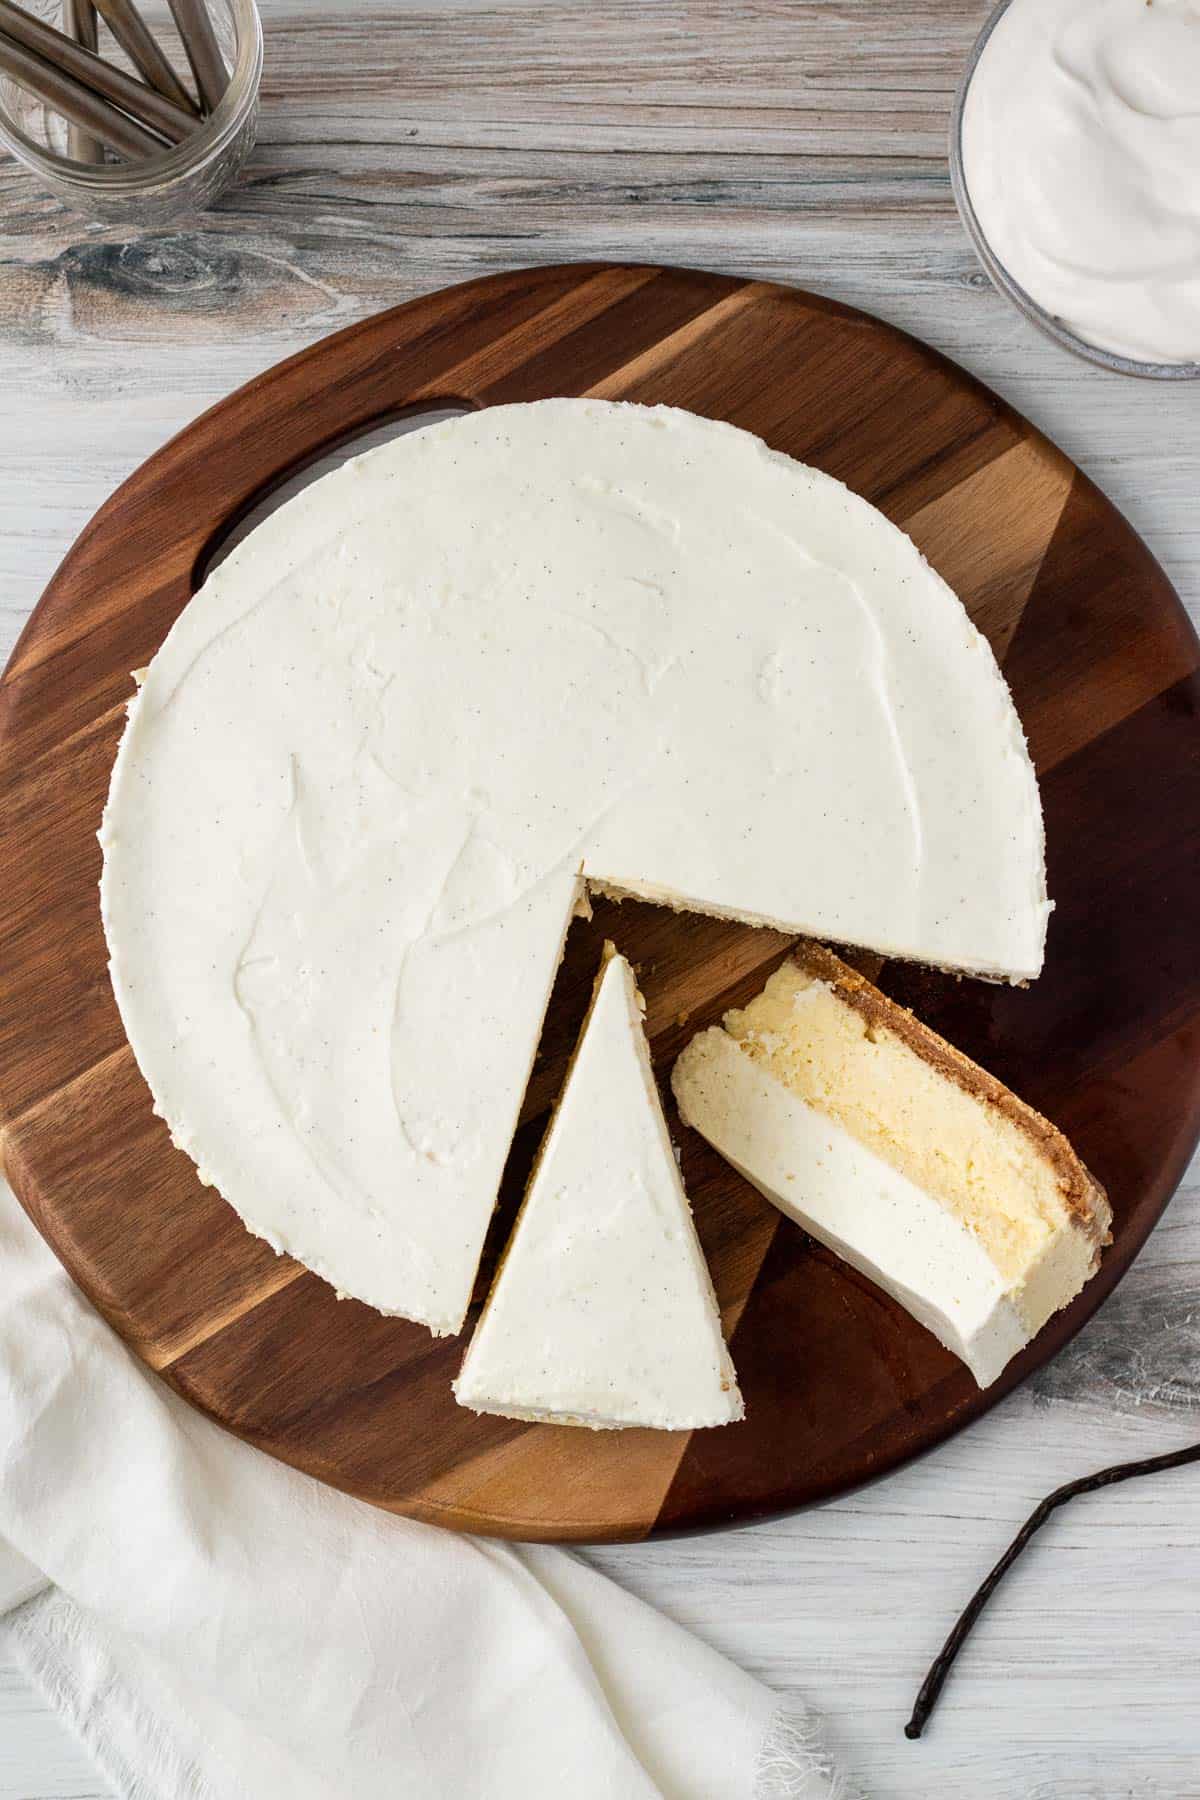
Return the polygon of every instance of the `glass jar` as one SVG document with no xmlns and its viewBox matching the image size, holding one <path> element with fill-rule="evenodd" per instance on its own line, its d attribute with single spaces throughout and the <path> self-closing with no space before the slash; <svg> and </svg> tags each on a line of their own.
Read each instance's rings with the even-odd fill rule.
<svg viewBox="0 0 1200 1800">
<path fill-rule="evenodd" d="M 1038 304 L 1010 273 L 990 245 L 973 206 L 964 173 L 963 150 L 963 122 L 970 84 L 991 36 L 1013 0 L 1000 0 L 977 38 L 957 89 L 952 115 L 950 139 L 950 167 L 952 186 L 960 217 L 980 261 L 995 287 L 1044 333 L 1074 353 L 1111 371 L 1159 379 L 1186 380 L 1200 378 L 1200 363 L 1155 363 L 1137 360 L 1100 348 L 1077 335 L 1059 318 Z"/>
<path fill-rule="evenodd" d="M 0 73 L 0 139 L 46 188 L 67 204 L 104 222 L 156 227 L 209 205 L 236 177 L 254 144 L 263 56 L 261 23 L 254 0 L 208 0 L 210 15 L 230 76 L 229 85 L 213 113 L 186 140 L 139 161 L 80 162 L 68 156 L 68 124 L 39 98 Z M 186 61 L 165 8 L 139 8 L 185 83 L 189 80 Z M 22 0 L 27 8 L 58 27 L 61 15 L 55 0 Z M 101 52 L 120 56 L 110 39 Z"/>
</svg>

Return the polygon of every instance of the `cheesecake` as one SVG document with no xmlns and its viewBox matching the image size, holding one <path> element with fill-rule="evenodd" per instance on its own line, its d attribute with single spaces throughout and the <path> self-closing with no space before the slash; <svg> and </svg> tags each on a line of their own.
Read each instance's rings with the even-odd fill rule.
<svg viewBox="0 0 1200 1800">
<path fill-rule="evenodd" d="M 681 1116 L 774 1205 L 897 1300 L 966 1365 L 983 1388 L 1095 1274 L 1112 1219 L 1107 1196 L 1054 1126 L 827 949 L 812 942 L 797 949 L 749 1004 L 693 1038 L 674 1065 L 672 1083 Z"/>
<path fill-rule="evenodd" d="M 102 825 L 101 907 L 114 992 L 136 1061 L 173 1138 L 255 1233 L 357 1299 L 445 1334 L 461 1329 L 569 922 L 594 888 L 1017 982 L 1041 969 L 1047 912 L 1040 799 L 1018 717 L 989 646 L 910 540 L 861 496 L 735 428 L 676 410 L 580 399 L 492 407 L 408 434 L 318 480 L 258 525 L 213 572 L 174 622 L 129 709 Z"/>
<path fill-rule="evenodd" d="M 572 1064 L 538 1157 L 510 1243 L 453 1388 L 460 1404 L 480 1412 L 601 1429 L 634 1426 L 680 1431 L 720 1425 L 741 1419 L 743 1408 L 714 1296 L 658 1096 L 643 1027 L 643 1006 L 630 965 L 609 946 Z"/>
</svg>

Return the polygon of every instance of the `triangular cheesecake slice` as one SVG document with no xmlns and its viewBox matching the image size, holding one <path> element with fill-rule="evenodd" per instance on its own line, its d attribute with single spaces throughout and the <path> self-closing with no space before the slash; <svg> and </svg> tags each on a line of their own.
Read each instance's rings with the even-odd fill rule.
<svg viewBox="0 0 1200 1800">
<path fill-rule="evenodd" d="M 629 963 L 606 945 L 606 957 L 562 1094 L 542 1146 L 508 1250 L 454 1386 L 459 1403 L 480 1412 L 599 1428 L 633 1426 L 684 1429 L 719 1425 L 742 1418 L 743 1409 L 703 1253 L 698 1241 L 656 1088 L 642 1022 L 643 1006 Z"/>
<path fill-rule="evenodd" d="M 673 1067 L 672 1083 L 682 1118 L 705 1136 L 766 1198 L 890 1294 L 968 1365 L 981 1388 L 995 1380 L 1009 1361 L 1096 1271 L 1112 1218 L 1107 1197 L 1058 1129 L 829 951 L 813 943 L 800 945 L 750 1004 L 694 1038 Z"/>
</svg>

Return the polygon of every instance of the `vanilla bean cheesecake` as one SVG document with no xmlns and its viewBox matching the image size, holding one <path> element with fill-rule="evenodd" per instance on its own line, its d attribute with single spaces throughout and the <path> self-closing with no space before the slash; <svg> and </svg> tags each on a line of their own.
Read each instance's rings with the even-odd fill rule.
<svg viewBox="0 0 1200 1800">
<path fill-rule="evenodd" d="M 446 1334 L 461 1328 L 566 932 L 589 887 L 853 944 L 997 979 L 1026 980 L 1041 969 L 1047 914 L 1041 805 L 1019 720 L 988 644 L 910 540 L 862 497 L 739 430 L 677 410 L 580 399 L 488 408 L 405 436 L 317 481 L 260 524 L 209 577 L 175 622 L 130 707 L 103 820 L 101 904 L 113 986 L 131 1048 L 173 1138 L 254 1232 L 358 1299 Z"/>
<path fill-rule="evenodd" d="M 659 1100 L 643 1028 L 643 1005 L 630 964 L 609 945 L 570 1070 L 536 1163 L 513 1235 L 454 1387 L 459 1403 L 478 1411 L 601 1429 L 628 1426 L 691 1430 L 740 1420 L 743 1408 L 710 1280 Z"/>
<path fill-rule="evenodd" d="M 887 1291 L 968 1365 L 981 1388 L 994 1381 L 1008 1362 L 1096 1271 L 1112 1218 L 1106 1195 L 1055 1127 L 828 950 L 809 943 L 796 950 L 749 1005 L 693 1038 L 674 1066 L 672 1081 L 681 1116 L 784 1213 Z"/>
</svg>

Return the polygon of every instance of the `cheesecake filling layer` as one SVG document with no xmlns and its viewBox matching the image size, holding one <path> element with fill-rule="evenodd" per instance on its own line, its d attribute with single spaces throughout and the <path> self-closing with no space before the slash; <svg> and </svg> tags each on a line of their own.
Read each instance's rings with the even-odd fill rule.
<svg viewBox="0 0 1200 1800">
<path fill-rule="evenodd" d="M 676 1065 L 673 1083 L 682 1118 L 706 1138 L 771 1203 L 894 1298 L 970 1368 L 980 1386 L 988 1385 L 1032 1335 L 986 1251 L 953 1215 L 830 1116 L 818 1111 L 749 1057 L 727 1033 L 715 1027 L 695 1039 Z"/>
<path fill-rule="evenodd" d="M 670 409 L 564 400 L 490 409 L 418 432 L 351 462 L 281 507 L 232 552 L 181 614 L 147 672 L 118 753 L 103 828 L 102 907 L 113 985 L 131 1047 L 172 1135 L 254 1231 L 358 1298 L 446 1333 L 461 1326 L 564 938 L 589 883 L 1017 981 L 1040 970 L 1047 914 L 1040 801 L 1019 722 L 988 645 L 909 539 L 858 495 L 737 430 Z"/>
<path fill-rule="evenodd" d="M 676 1064 L 673 1081 L 682 1116 L 779 1207 L 886 1289 L 970 1366 L 982 1386 L 994 1379 L 1012 1355 L 1079 1291 L 1095 1269 L 1111 1217 L 1107 1199 L 1054 1128 L 819 946 L 810 946 L 777 970 L 756 1000 L 692 1041 Z"/>
<path fill-rule="evenodd" d="M 1030 1333 L 1035 1332 L 1058 1306 L 1064 1282 L 1077 1291 L 1094 1265 L 1097 1243 L 1074 1223 L 1064 1203 L 1059 1171 L 1025 1128 L 950 1079 L 941 1068 L 921 1058 L 888 1024 L 861 1015 L 818 975 L 789 960 L 748 1008 L 728 1014 L 724 1027 L 746 1055 L 802 1101 L 840 1124 L 850 1135 L 930 1197 L 972 1235 L 995 1268 Z"/>
<path fill-rule="evenodd" d="M 539 1155 L 514 1232 L 454 1389 L 462 1405 L 515 1418 L 605 1428 L 628 1426 L 687 1429 L 726 1423 L 742 1417 L 742 1405 L 709 1278 L 658 1097 L 643 1029 L 641 1002 L 628 961 L 609 954 L 564 1089 Z"/>
</svg>

